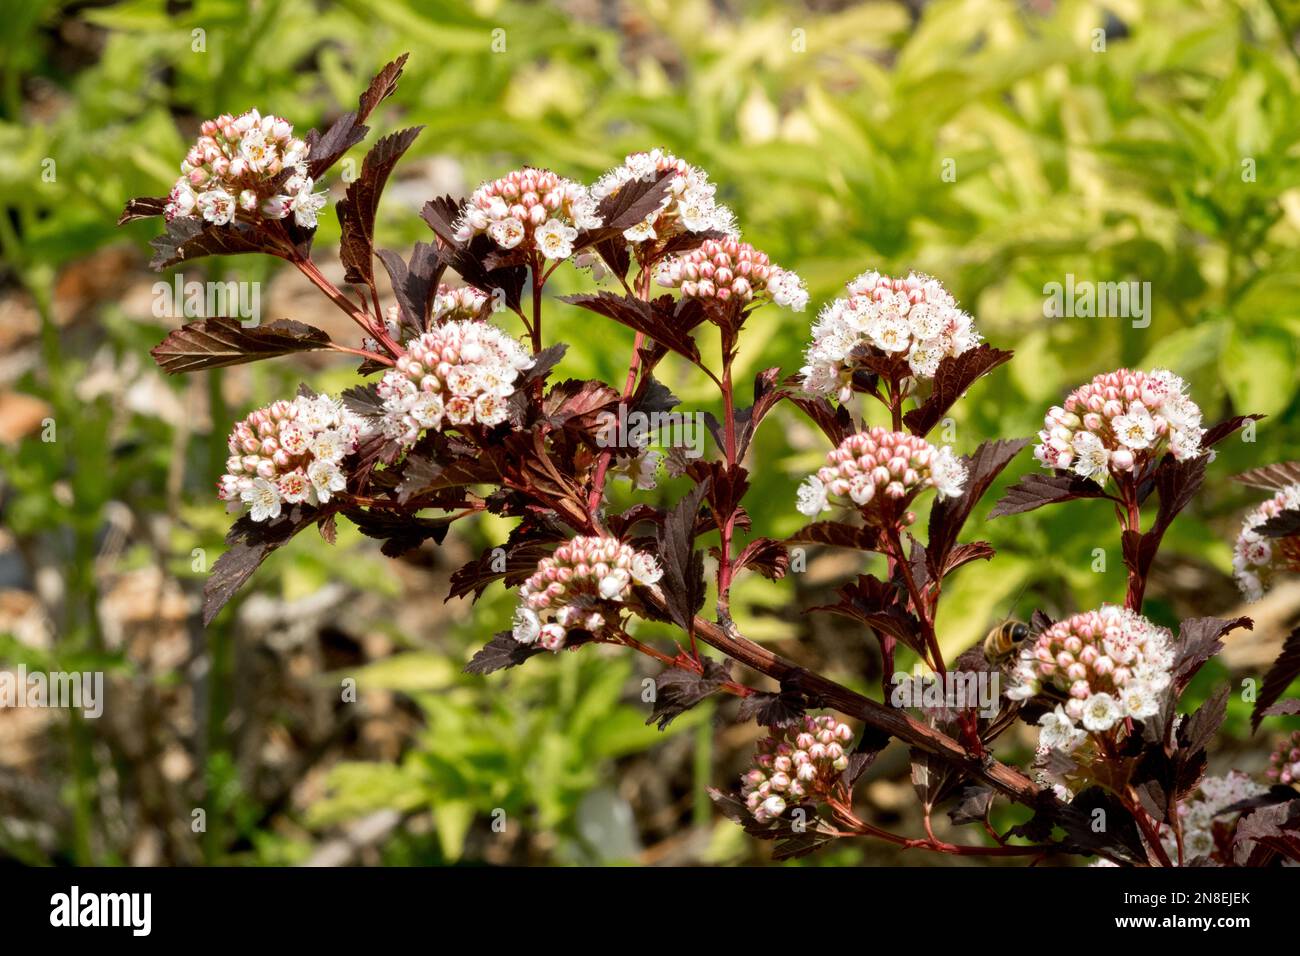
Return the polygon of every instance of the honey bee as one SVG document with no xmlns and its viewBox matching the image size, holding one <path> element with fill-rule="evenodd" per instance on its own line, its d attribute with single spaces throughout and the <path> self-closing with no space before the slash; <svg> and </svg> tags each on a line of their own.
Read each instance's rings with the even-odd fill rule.
<svg viewBox="0 0 1300 956">
<path fill-rule="evenodd" d="M 1021 645 L 1031 634 L 1029 626 L 1022 622 L 1009 619 L 990 630 L 983 642 L 984 655 L 990 664 L 998 664 L 1006 661 L 1016 653 Z"/>
</svg>

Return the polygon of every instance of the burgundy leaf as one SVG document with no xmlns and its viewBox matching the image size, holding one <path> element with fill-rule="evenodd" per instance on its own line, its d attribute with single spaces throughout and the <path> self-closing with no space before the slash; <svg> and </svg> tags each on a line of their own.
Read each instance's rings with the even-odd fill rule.
<svg viewBox="0 0 1300 956">
<path fill-rule="evenodd" d="M 1300 628 L 1296 628 L 1288 635 L 1278 656 L 1266 674 L 1251 716 L 1252 730 L 1257 730 L 1266 713 L 1300 674 Z"/>
<path fill-rule="evenodd" d="M 996 479 L 1010 462 L 1029 443 L 1030 439 L 1013 439 L 983 442 L 972 456 L 962 456 L 968 475 L 963 492 L 959 497 L 939 501 L 933 506 L 929 522 L 928 548 L 932 564 L 946 575 L 949 564 L 949 554 L 974 507 L 983 497 Z"/>
<path fill-rule="evenodd" d="M 345 197 L 338 205 L 337 210 L 342 232 L 340 257 L 345 269 L 345 281 L 351 284 L 372 287 L 374 283 L 373 245 L 375 220 L 381 195 L 387 180 L 396 164 L 413 142 L 423 127 L 418 125 L 381 138 L 365 156 L 360 175 L 348 186 Z"/>
<path fill-rule="evenodd" d="M 731 661 L 717 662 L 706 658 L 703 663 L 704 673 L 678 668 L 671 668 L 661 673 L 656 679 L 656 692 L 653 711 L 646 721 L 647 725 L 655 723 L 662 732 L 672 721 L 718 691 L 730 677 Z"/>
<path fill-rule="evenodd" d="M 783 392 L 781 397 L 785 398 L 798 407 L 820 428 L 833 445 L 837 446 L 848 437 L 855 433 L 856 429 L 850 413 L 842 406 L 834 406 L 823 396 L 806 396 L 791 392 Z"/>
<path fill-rule="evenodd" d="M 1013 352 L 994 348 L 985 343 L 956 356 L 945 357 L 940 363 L 936 372 L 930 397 L 918 407 L 904 415 L 904 423 L 913 434 L 923 437 L 940 421 L 956 401 L 981 377 L 1011 359 Z"/>
<path fill-rule="evenodd" d="M 754 570 L 771 580 L 779 580 L 784 577 L 789 565 L 789 558 L 785 545 L 770 538 L 760 537 L 748 543 L 736 558 L 733 568 L 737 572 L 745 568 Z"/>
<path fill-rule="evenodd" d="M 284 545 L 296 534 L 322 517 L 318 509 L 295 505 L 277 519 L 255 523 L 249 515 L 245 515 L 236 521 L 226 536 L 229 547 L 212 566 L 210 575 L 203 588 L 204 598 L 202 615 L 204 628 L 209 626 L 218 613 L 272 551 Z"/>
<path fill-rule="evenodd" d="M 405 53 L 384 67 L 373 79 L 359 98 L 358 109 L 344 115 L 334 122 L 322 137 L 313 129 L 307 136 L 309 172 L 312 179 L 317 179 L 350 149 L 364 139 L 368 131 L 364 123 L 376 106 L 394 92 L 409 54 Z"/>
<path fill-rule="evenodd" d="M 1059 472 L 1054 474 L 1031 473 L 1024 476 L 999 500 L 988 516 L 991 518 L 1028 512 L 1047 505 L 1082 498 L 1102 498 L 1111 497 L 1094 481 Z"/>
<path fill-rule="evenodd" d="M 1207 449 L 1211 448 L 1241 428 L 1249 421 L 1258 421 L 1267 416 L 1256 414 L 1231 417 L 1207 429 L 1201 440 L 1201 449 Z"/>
<path fill-rule="evenodd" d="M 256 228 L 246 223 L 236 222 L 218 226 L 193 217 L 179 217 L 167 223 L 164 232 L 150 241 L 155 251 L 149 267 L 156 271 L 161 271 L 183 261 L 189 261 L 209 255 L 232 255 L 250 253 L 261 253 L 286 258 L 293 252 L 294 244 L 284 233 L 283 223 L 276 223 L 274 227 Z"/>
<path fill-rule="evenodd" d="M 1284 510 L 1255 528 L 1257 532 L 1272 538 L 1285 538 L 1300 535 L 1300 510 Z"/>
<path fill-rule="evenodd" d="M 398 305 L 401 324 L 415 336 L 427 330 L 430 324 L 439 282 L 446 267 L 434 246 L 428 243 L 416 242 L 409 264 L 392 250 L 377 250 L 377 254 L 388 273 Z"/>
<path fill-rule="evenodd" d="M 172 332 L 150 351 L 160 368 L 171 374 L 236 365 L 297 352 L 319 350 L 329 347 L 330 340 L 323 330 L 293 320 L 283 319 L 264 326 L 245 328 L 236 320 L 225 318 L 198 320 Z"/>
<path fill-rule="evenodd" d="M 1273 490 L 1280 490 L 1291 484 L 1300 483 L 1300 460 L 1273 464 L 1250 470 L 1234 476 L 1233 480 L 1249 486 Z"/>
<path fill-rule="evenodd" d="M 117 222 L 119 226 L 139 219 L 163 216 L 170 197 L 163 197 L 139 197 L 129 200 Z"/>
<path fill-rule="evenodd" d="M 695 525 L 701 502 L 708 490 L 705 484 L 697 484 L 681 498 L 667 514 L 659 531 L 659 557 L 663 565 L 663 588 L 668 612 L 674 623 L 689 634 L 694 631 L 694 617 L 703 604 L 705 593 L 703 573 L 703 553 L 694 549 Z"/>
<path fill-rule="evenodd" d="M 804 526 L 785 540 L 789 544 L 828 544 L 838 548 L 852 548 L 857 551 L 878 551 L 880 547 L 880 532 L 873 528 L 863 528 L 837 521 L 815 521 L 811 524 Z"/>
<path fill-rule="evenodd" d="M 440 545 L 445 537 L 454 517 L 427 518 L 396 511 L 377 509 L 348 508 L 342 513 L 352 521 L 363 535 L 383 541 L 380 553 L 394 558 L 419 547 L 428 539 Z"/>
<path fill-rule="evenodd" d="M 697 300 L 686 300 L 671 308 L 661 299 L 652 304 L 631 296 L 618 296 L 608 292 L 560 297 L 561 301 L 580 307 L 612 319 L 646 336 L 698 365 L 700 361 L 700 354 L 694 340 L 688 332 L 704 318 Z"/>
<path fill-rule="evenodd" d="M 1222 648 L 1221 637 L 1238 628 L 1253 629 L 1253 622 L 1245 617 L 1228 620 L 1207 617 L 1181 621 L 1175 648 L 1174 675 L 1174 697 L 1178 696 L 1201 667 Z"/>
</svg>

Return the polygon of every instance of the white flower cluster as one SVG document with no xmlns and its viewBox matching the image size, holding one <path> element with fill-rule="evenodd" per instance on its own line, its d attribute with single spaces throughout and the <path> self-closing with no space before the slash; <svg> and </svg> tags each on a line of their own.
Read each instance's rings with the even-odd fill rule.
<svg viewBox="0 0 1300 956">
<path fill-rule="evenodd" d="M 1121 369 L 1096 376 L 1091 382 L 1073 391 L 1061 406 L 1050 408 L 1033 454 L 1047 469 L 1063 469 L 1105 485 L 1110 475 L 1133 471 L 1168 450 L 1179 462 L 1201 455 L 1200 442 L 1206 430 L 1201 426 L 1201 410 L 1186 394 L 1186 383 L 1169 370 L 1159 369 L 1147 373 Z"/>
<path fill-rule="evenodd" d="M 1241 591 L 1248 601 L 1260 600 L 1279 572 L 1300 570 L 1300 536 L 1269 538 L 1255 529 L 1284 511 L 1300 510 L 1300 484 L 1291 484 L 1277 491 L 1275 495 L 1248 514 L 1244 520 L 1234 548 L 1233 567 L 1234 577 Z"/>
<path fill-rule="evenodd" d="M 363 429 L 361 419 L 332 397 L 300 395 L 291 400 L 282 400 L 255 411 L 236 425 L 227 443 L 232 456 L 227 460 L 227 473 L 220 478 L 218 496 L 230 502 L 231 511 L 247 506 L 254 522 L 279 518 L 283 503 L 315 505 L 329 501 L 333 494 L 346 489 L 346 476 L 340 462 L 355 450 Z"/>
<path fill-rule="evenodd" d="M 489 323 L 476 321 L 448 321 L 407 342 L 395 368 L 386 372 L 376 389 L 385 409 L 380 428 L 386 436 L 408 446 L 414 444 L 423 430 L 477 424 L 490 427 L 505 421 L 508 415 L 507 401 L 514 392 L 518 373 L 533 366 L 534 360 L 517 341 Z"/>
<path fill-rule="evenodd" d="M 813 335 L 801 373 L 805 389 L 816 394 L 835 395 L 844 403 L 852 397 L 853 353 L 860 349 L 906 362 L 909 374 L 916 379 L 932 379 L 941 361 L 947 357 L 959 355 L 977 346 L 981 340 L 970 315 L 960 309 L 952 295 L 935 279 L 913 272 L 904 278 L 892 278 L 876 272 L 865 272 L 847 285 L 847 297 L 836 299 L 824 307 L 812 329 Z"/>
<path fill-rule="evenodd" d="M 706 239 L 697 248 L 662 261 L 656 275 L 656 282 L 666 288 L 680 288 L 683 297 L 707 300 L 751 302 L 758 295 L 766 295 L 777 304 L 800 312 L 806 308 L 809 297 L 802 280 L 798 275 L 771 262 L 767 255 L 735 237 L 730 237 L 719 240 Z"/>
<path fill-rule="evenodd" d="M 780 817 L 787 809 L 787 800 L 821 799 L 830 795 L 848 764 L 847 746 L 853 739 L 852 729 L 828 715 L 817 716 L 805 715 L 798 721 L 757 742 L 753 768 L 742 776 L 742 795 L 747 807 L 758 822 L 765 823 Z"/>
<path fill-rule="evenodd" d="M 536 571 L 519 589 L 520 603 L 515 616 L 512 635 L 521 644 L 539 643 L 546 650 L 557 651 L 563 647 L 570 629 L 580 628 L 598 635 L 631 596 L 633 582 L 648 587 L 656 586 L 663 573 L 653 555 L 637 550 L 614 537 L 580 536 L 563 543 L 549 556 L 541 560 Z"/>
<path fill-rule="evenodd" d="M 1238 818 L 1238 814 L 1222 814 L 1225 809 L 1237 803 L 1264 793 L 1265 788 L 1240 771 L 1233 771 L 1222 777 L 1205 777 L 1201 782 L 1197 793 L 1177 804 L 1177 811 L 1181 826 L 1184 865 L 1213 856 L 1216 850 L 1214 827 L 1216 822 L 1229 832 Z M 1171 860 L 1178 862 L 1178 844 L 1172 827 L 1162 826 L 1160 836 L 1161 844 Z"/>
<path fill-rule="evenodd" d="M 629 154 L 621 166 L 615 167 L 601 177 L 592 188 L 592 194 L 598 201 L 614 195 L 627 184 L 636 181 L 651 181 L 665 172 L 671 172 L 667 193 L 661 205 L 641 222 L 625 230 L 623 235 L 630 242 L 637 243 L 657 239 L 664 239 L 687 232 L 715 231 L 731 237 L 737 234 L 734 216 L 729 208 L 715 201 L 716 189 L 705 172 L 661 149 L 656 148 L 649 151 Z"/>
<path fill-rule="evenodd" d="M 456 227 L 456 239 L 464 243 L 479 234 L 487 234 L 500 249 L 535 249 L 547 260 L 562 260 L 572 255 L 574 241 L 582 230 L 598 228 L 602 223 L 595 201 L 585 186 L 547 170 L 527 167 L 481 185 L 472 194 Z"/>
<path fill-rule="evenodd" d="M 1010 699 L 1025 700 L 1049 687 L 1068 696 L 1068 701 L 1040 718 L 1040 748 L 1072 750 L 1087 732 L 1104 733 L 1128 717 L 1141 720 L 1160 712 L 1160 694 L 1170 684 L 1173 655 L 1171 632 L 1127 609 L 1105 604 L 1100 610 L 1083 612 L 1052 625 L 1022 647 L 1012 674 L 1013 684 L 1006 693 Z"/>
<path fill-rule="evenodd" d="M 197 216 L 214 225 L 226 225 L 238 217 L 282 219 L 292 214 L 297 225 L 314 229 L 327 193 L 316 192 L 306 164 L 308 149 L 304 141 L 293 136 L 293 128 L 287 121 L 271 115 L 263 116 L 255 109 L 236 117 L 227 114 L 202 124 L 199 138 L 180 166 L 182 174 L 169 195 L 165 211 L 166 219 Z"/>
<path fill-rule="evenodd" d="M 948 446 L 937 448 L 918 436 L 874 426 L 868 430 L 851 436 L 827 455 L 827 465 L 805 480 L 798 491 L 797 510 L 811 518 L 830 508 L 830 497 L 847 498 L 864 510 L 874 502 L 904 502 L 926 488 L 934 487 L 941 499 L 960 496 L 968 476 L 966 468 Z"/>
</svg>

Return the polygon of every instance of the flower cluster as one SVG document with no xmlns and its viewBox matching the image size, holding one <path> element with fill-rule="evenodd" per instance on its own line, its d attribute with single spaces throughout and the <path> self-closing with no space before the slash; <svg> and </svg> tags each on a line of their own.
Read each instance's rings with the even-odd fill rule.
<svg viewBox="0 0 1300 956">
<path fill-rule="evenodd" d="M 456 239 L 464 243 L 479 234 L 487 234 L 500 249 L 535 249 L 549 260 L 564 260 L 572 254 L 574 241 L 582 230 L 598 228 L 602 223 L 593 197 L 584 185 L 561 177 L 548 170 L 527 167 L 481 185 L 473 192 L 457 224 Z"/>
<path fill-rule="evenodd" d="M 1104 485 L 1110 475 L 1129 472 L 1169 451 L 1179 462 L 1201 455 L 1201 440 L 1206 430 L 1201 426 L 1201 410 L 1185 393 L 1187 387 L 1180 377 L 1162 368 L 1147 373 L 1122 369 L 1100 375 L 1071 393 L 1062 405 L 1050 408 L 1033 454 L 1048 469 L 1067 469 L 1084 478 L 1090 478 Z"/>
<path fill-rule="evenodd" d="M 1178 802 L 1177 811 L 1182 832 L 1182 859 L 1184 865 L 1214 856 L 1217 846 L 1213 828 L 1217 822 L 1230 831 L 1238 818 L 1238 814 L 1223 814 L 1225 809 L 1244 800 L 1260 795 L 1266 789 L 1241 771 L 1233 771 L 1222 777 L 1206 777 L 1201 781 L 1197 794 Z M 1178 841 L 1172 827 L 1161 827 L 1160 841 L 1170 860 L 1178 861 Z"/>
<path fill-rule="evenodd" d="M 347 480 L 339 462 L 355 450 L 362 432 L 362 420 L 336 400 L 324 395 L 311 396 L 301 395 L 287 401 L 282 400 L 255 411 L 236 425 L 227 443 L 232 456 L 227 460 L 227 472 L 219 481 L 219 497 L 230 502 L 231 511 L 248 505 L 252 520 L 259 522 L 280 517 L 282 503 L 315 505 L 329 501 L 332 495 L 345 489 Z"/>
<path fill-rule="evenodd" d="M 876 272 L 866 272 L 847 285 L 848 297 L 836 299 L 823 308 L 813 328 L 813 339 L 807 351 L 801 373 L 805 389 L 816 394 L 836 394 L 841 402 L 847 402 L 852 395 L 853 355 L 860 350 L 905 359 L 912 378 L 932 379 L 941 360 L 962 354 L 978 345 L 981 338 L 974 328 L 972 317 L 960 309 L 952 295 L 935 279 L 912 272 L 905 278 L 892 278 Z"/>
<path fill-rule="evenodd" d="M 845 440 L 827 456 L 827 464 L 806 479 L 799 489 L 797 509 L 811 518 L 830 507 L 830 497 L 848 498 L 861 509 L 875 501 L 889 500 L 901 503 L 926 488 L 934 487 L 941 499 L 961 495 L 968 471 L 948 446 L 937 448 L 922 438 L 903 432 L 894 432 L 882 427 L 872 427 Z"/>
<path fill-rule="evenodd" d="M 1275 751 L 1270 756 L 1270 769 L 1265 773 L 1269 779 L 1285 785 L 1300 784 L 1300 730 L 1292 732 L 1289 738 L 1280 739 Z"/>
<path fill-rule="evenodd" d="M 753 767 L 742 776 L 742 796 L 757 822 L 766 823 L 781 816 L 785 812 L 788 800 L 797 803 L 807 798 L 823 797 L 829 794 L 848 765 L 846 746 L 853 738 L 852 729 L 832 717 L 804 715 L 801 720 L 758 742 Z"/>
<path fill-rule="evenodd" d="M 664 288 L 680 288 L 683 297 L 716 300 L 724 302 L 734 298 L 741 302 L 749 302 L 759 295 L 765 294 L 778 304 L 800 312 L 807 306 L 809 296 L 799 276 L 772 263 L 767 256 L 749 244 L 731 236 L 720 240 L 708 239 L 689 252 L 662 262 L 655 279 Z"/>
<path fill-rule="evenodd" d="M 1234 548 L 1233 568 L 1236 581 L 1244 596 L 1251 602 L 1260 599 L 1279 571 L 1300 571 L 1300 535 L 1273 539 L 1258 532 L 1259 526 L 1285 511 L 1300 509 L 1300 484 L 1291 484 L 1278 491 L 1273 498 L 1263 503 L 1245 518 Z"/>
<path fill-rule="evenodd" d="M 449 321 L 485 319 L 491 310 L 491 300 L 485 293 L 471 286 L 454 287 L 440 282 L 434 299 L 433 310 L 433 319 L 440 323 Z"/>
<path fill-rule="evenodd" d="M 662 571 L 654 557 L 612 537 L 576 537 L 561 545 L 549 556 L 540 561 L 537 569 L 519 589 L 521 602 L 516 612 L 512 634 L 522 644 L 538 643 L 547 650 L 557 651 L 564 646 L 569 630 L 577 628 L 596 634 L 601 632 L 631 596 L 633 583 L 653 588 L 662 576 Z"/>
<path fill-rule="evenodd" d="M 1040 748 L 1072 750 L 1081 740 L 1083 732 L 1105 732 L 1127 717 L 1141 720 L 1156 714 L 1160 708 L 1159 693 L 1170 685 L 1173 656 L 1171 633 L 1130 610 L 1107 604 L 1097 611 L 1082 612 L 1050 626 L 1022 648 L 1012 674 L 1013 686 L 1006 691 L 1009 699 L 1028 699 L 1048 689 L 1068 695 L 1068 702 L 1040 718 Z"/>
<path fill-rule="evenodd" d="M 715 188 L 705 172 L 660 149 L 627 155 L 623 164 L 612 169 L 599 179 L 592 188 L 592 194 L 599 201 L 613 195 L 632 181 L 650 181 L 667 172 L 672 174 L 663 203 L 641 222 L 625 230 L 623 234 L 628 241 L 636 243 L 657 239 L 664 239 L 687 232 L 717 231 L 729 237 L 736 234 L 735 220 L 731 210 L 715 201 Z"/>
<path fill-rule="evenodd" d="M 424 429 L 478 424 L 490 427 L 505 421 L 508 415 L 507 401 L 514 392 L 517 373 L 531 367 L 534 361 L 519 343 L 488 322 L 454 320 L 443 323 L 407 342 L 395 368 L 386 372 L 376 389 L 385 409 L 381 427 L 386 436 L 410 446 Z"/>
<path fill-rule="evenodd" d="M 316 192 L 306 164 L 308 148 L 304 141 L 293 136 L 293 128 L 287 121 L 271 115 L 263 116 L 255 109 L 236 117 L 227 114 L 201 124 L 200 136 L 181 164 L 181 175 L 169 195 L 165 211 L 166 219 L 197 216 L 214 225 L 226 225 L 238 217 L 283 219 L 292 213 L 297 226 L 315 229 L 319 212 L 324 207 L 326 192 Z"/>
</svg>

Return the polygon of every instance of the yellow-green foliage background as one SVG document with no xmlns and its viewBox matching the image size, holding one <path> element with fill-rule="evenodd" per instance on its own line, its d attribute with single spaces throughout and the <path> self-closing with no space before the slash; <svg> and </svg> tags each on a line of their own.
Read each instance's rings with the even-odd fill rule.
<svg viewBox="0 0 1300 956">
<path fill-rule="evenodd" d="M 156 223 L 113 227 L 125 198 L 166 192 L 196 119 L 255 105 L 308 129 L 352 104 L 369 75 L 403 50 L 412 54 L 398 92 L 370 120 L 377 133 L 417 123 L 426 127 L 407 157 L 451 157 L 468 184 L 528 162 L 589 182 L 629 151 L 661 145 L 709 171 L 749 240 L 807 279 L 814 305 L 802 316 L 768 307 L 753 317 L 739 363 L 746 375 L 771 365 L 796 370 L 814 311 L 864 269 L 928 271 L 946 282 L 992 343 L 1017 355 L 957 406 L 954 443 L 967 452 L 987 437 L 1031 435 L 1046 407 L 1092 374 L 1122 365 L 1166 365 L 1186 377 L 1209 420 L 1236 412 L 1267 412 L 1251 443 L 1226 442 L 1199 503 L 1174 527 L 1166 547 L 1194 566 L 1227 572 L 1235 518 L 1253 497 L 1226 477 L 1253 465 L 1294 457 L 1300 291 L 1300 68 L 1294 38 L 1300 3 L 1197 0 L 1038 3 L 974 0 L 922 3 L 513 2 L 141 0 L 90 6 L 6 0 L 0 62 L 4 98 L 0 128 L 0 230 L 6 287 L 31 296 L 43 318 L 43 363 L 17 386 L 50 402 L 71 436 L 49 446 L 27 440 L 0 452 L 8 494 L 4 523 L 20 539 L 49 541 L 65 557 L 70 594 L 55 659 L 98 659 L 91 562 L 106 504 L 124 500 L 140 515 L 160 509 L 175 442 L 158 420 L 131 419 L 129 449 L 108 442 L 112 396 L 83 404 L 72 392 L 85 367 L 86 345 L 53 325 L 50 306 L 58 274 L 107 244 L 130 242 L 142 262 Z M 393 840 L 384 857 L 398 863 L 463 859 L 467 836 L 497 806 L 544 837 L 536 862 L 601 859 L 579 826 L 582 795 L 618 779 L 621 760 L 663 739 L 646 727 L 631 661 L 566 655 L 483 681 L 456 675 L 467 651 L 508 620 L 510 600 L 494 587 L 469 620 L 376 666 L 361 680 L 411 693 L 426 715 L 416 743 L 399 763 L 340 763 L 328 792 L 291 832 L 264 830 L 216 736 L 197 789 L 213 820 L 202 846 L 206 862 L 301 860 L 315 832 L 380 806 L 432 811 L 436 838 Z M 939 618 L 949 652 L 963 649 L 1012 608 L 1090 606 L 1123 594 L 1123 573 L 1108 512 L 1098 502 L 977 525 L 1001 554 L 959 574 Z M 402 600 L 373 545 L 345 529 L 334 551 L 307 534 L 259 572 L 253 588 L 297 595 L 335 578 Z M 793 491 L 822 449 L 793 414 L 771 418 L 754 451 L 754 528 L 779 537 L 798 527 Z M 225 518 L 210 496 L 225 433 L 186 438 L 180 513 L 167 566 L 198 587 L 188 556 L 198 544 L 217 552 Z M 1076 280 L 1150 282 L 1152 324 L 1138 330 L 1122 319 L 1045 319 L 1043 285 Z M 564 373 L 622 380 L 631 334 L 553 304 L 548 335 L 570 342 Z M 95 748 L 73 749 L 63 794 L 76 811 L 62 851 L 70 860 L 120 862 L 124 854 L 96 835 L 100 799 L 80 786 Z M 795 584 L 746 581 L 739 604 L 747 631 L 799 654 Z M 724 783 L 705 709 L 673 726 L 694 748 L 687 818 L 712 827 L 703 785 Z M 160 333 L 103 301 L 90 336 L 142 357 Z M 380 246 L 401 248 L 429 235 L 412 207 L 389 200 L 381 213 Z M 281 394 L 304 374 L 290 363 L 255 372 L 250 403 Z M 670 363 L 663 374 L 688 408 L 713 407 L 707 383 Z M 102 32 L 102 54 L 81 60 L 58 53 L 69 26 Z M 696 859 L 746 859 L 753 849 L 720 831 Z M 242 279 L 265 276 L 266 264 L 235 259 L 222 267 Z M 337 241 L 337 219 L 325 213 L 315 246 L 322 255 Z M 476 548 L 500 539 L 502 528 L 483 524 L 469 533 Z M 307 376 L 321 388 L 349 381 L 343 367 Z M 45 856 L 0 830 L 0 852 Z M 1175 611 L 1157 588 L 1149 612 L 1169 624 Z M 560 272 L 557 292 L 584 286 L 588 277 Z M 217 647 L 229 639 L 229 610 L 209 636 Z M 70 501 L 47 493 L 60 477 L 72 482 Z M 1108 572 L 1093 570 L 1095 547 L 1109 548 Z M 42 160 L 53 157 L 58 178 L 42 181 Z"/>
</svg>

